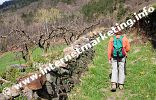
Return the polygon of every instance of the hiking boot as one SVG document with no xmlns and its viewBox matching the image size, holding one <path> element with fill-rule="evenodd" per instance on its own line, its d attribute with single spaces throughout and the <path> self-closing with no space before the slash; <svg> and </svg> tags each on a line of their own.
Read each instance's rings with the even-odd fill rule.
<svg viewBox="0 0 156 100">
<path fill-rule="evenodd" d="M 123 90 L 124 87 L 123 84 L 119 84 L 119 89 L 122 90 Z"/>
<path fill-rule="evenodd" d="M 111 91 L 114 92 L 115 92 L 117 87 L 116 88 L 116 83 L 112 83 L 112 87 Z"/>
</svg>

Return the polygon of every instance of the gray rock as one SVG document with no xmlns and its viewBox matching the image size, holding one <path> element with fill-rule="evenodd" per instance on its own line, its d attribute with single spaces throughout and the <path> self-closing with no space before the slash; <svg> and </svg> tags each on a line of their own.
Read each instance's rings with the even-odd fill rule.
<svg viewBox="0 0 156 100">
<path fill-rule="evenodd" d="M 7 83 L 11 82 L 4 79 L 1 77 L 0 78 L 0 84 Z"/>
<path fill-rule="evenodd" d="M 15 68 L 23 72 L 24 72 L 26 67 L 28 67 L 24 64 L 19 65 L 21 64 L 15 64 L 10 66 L 13 68 Z"/>
<path fill-rule="evenodd" d="M 4 88 L 2 92 L 5 97 L 15 97 L 19 95 L 21 91 L 16 89 L 13 85 L 12 87 L 8 88 Z"/>
<path fill-rule="evenodd" d="M 23 91 L 24 96 L 28 97 L 27 98 L 27 100 L 32 100 L 33 98 L 33 91 L 27 87 L 25 87 Z"/>
<path fill-rule="evenodd" d="M 7 100 L 10 98 L 7 99 L 7 96 L 6 98 L 4 94 L 0 94 L 0 100 Z"/>
</svg>

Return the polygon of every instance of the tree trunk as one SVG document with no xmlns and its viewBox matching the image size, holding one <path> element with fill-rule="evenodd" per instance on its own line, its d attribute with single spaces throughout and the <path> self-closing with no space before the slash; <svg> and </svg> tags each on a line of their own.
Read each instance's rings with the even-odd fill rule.
<svg viewBox="0 0 156 100">
<path fill-rule="evenodd" d="M 1 36 L 0 39 L 0 51 L 5 52 L 7 51 L 7 37 L 5 36 Z"/>
</svg>

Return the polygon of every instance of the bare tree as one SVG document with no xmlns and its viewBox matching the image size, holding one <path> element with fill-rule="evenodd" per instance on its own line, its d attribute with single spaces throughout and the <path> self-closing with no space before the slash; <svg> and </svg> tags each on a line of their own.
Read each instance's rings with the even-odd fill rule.
<svg viewBox="0 0 156 100">
<path fill-rule="evenodd" d="M 35 43 L 28 33 L 27 33 L 23 30 L 17 29 L 15 29 L 11 31 L 8 35 L 8 36 L 12 35 L 16 36 L 16 38 L 19 43 L 14 45 L 18 46 L 16 47 L 21 49 L 19 50 L 22 54 L 22 57 L 26 62 L 31 63 L 33 62 L 32 53 L 31 47 L 32 48 L 33 48 L 35 44 Z"/>
</svg>

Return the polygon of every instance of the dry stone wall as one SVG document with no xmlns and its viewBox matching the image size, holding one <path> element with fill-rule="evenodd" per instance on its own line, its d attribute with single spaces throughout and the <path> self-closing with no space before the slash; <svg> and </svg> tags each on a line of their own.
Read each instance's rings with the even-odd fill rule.
<svg viewBox="0 0 156 100">
<path fill-rule="evenodd" d="M 0 94 L 0 98 L 3 98 L 4 100 L 8 100 L 12 98 L 15 98 L 19 96 L 25 97 L 29 100 L 42 98 L 44 99 L 51 100 L 55 99 L 56 100 L 65 100 L 68 98 L 67 93 L 69 93 L 74 86 L 76 84 L 80 82 L 79 78 L 80 78 L 82 73 L 83 73 L 88 69 L 88 65 L 92 60 L 94 55 L 94 51 L 93 48 L 91 48 L 78 55 L 74 58 L 69 61 L 65 62 L 66 63 L 61 66 L 61 65 L 58 66 L 60 67 L 55 70 L 53 70 L 48 73 L 45 75 L 46 79 L 42 78 L 35 80 L 37 81 L 36 84 L 29 84 L 20 90 L 16 90 L 15 88 L 11 88 L 13 89 L 8 92 L 11 94 L 7 95 L 4 93 Z M 64 49 L 64 55 L 68 55 L 76 49 L 73 48 L 79 48 L 84 45 L 90 42 L 91 39 L 84 36 L 85 37 L 82 37 L 78 40 L 77 40 L 72 44 L 68 47 Z M 42 87 L 39 85 L 37 85 L 41 83 L 42 83 Z M 37 89 L 33 88 L 31 87 L 36 87 L 36 88 Z M 37 86 L 40 86 L 39 88 L 37 88 Z M 6 89 L 5 91 L 2 92 L 6 92 Z M 44 85 L 43 83 L 44 80 Z M 33 83 L 35 83 L 34 81 Z"/>
</svg>

